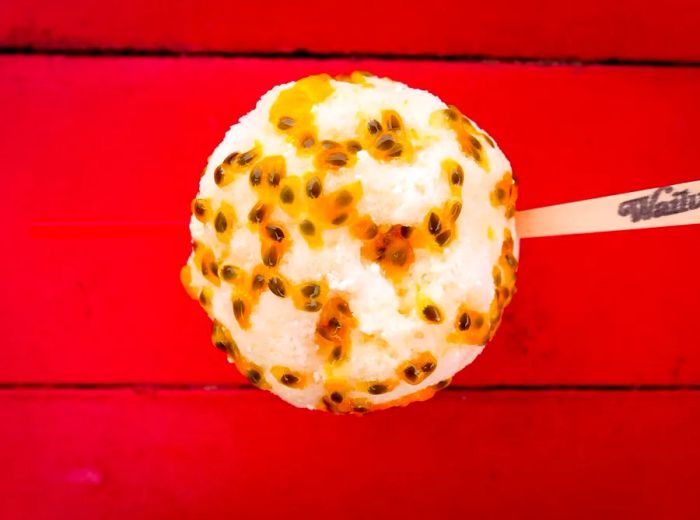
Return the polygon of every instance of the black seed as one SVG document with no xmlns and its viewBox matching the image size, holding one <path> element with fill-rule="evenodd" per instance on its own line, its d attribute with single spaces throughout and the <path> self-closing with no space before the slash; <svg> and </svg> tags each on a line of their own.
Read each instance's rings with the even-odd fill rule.
<svg viewBox="0 0 700 520">
<path fill-rule="evenodd" d="M 443 112 L 446 118 L 451 121 L 456 121 L 457 119 L 457 113 L 452 109 L 445 109 Z"/>
<path fill-rule="evenodd" d="M 376 147 L 380 150 L 386 151 L 392 148 L 396 144 L 393 137 L 389 134 L 384 134 L 377 140 Z"/>
<path fill-rule="evenodd" d="M 317 298 L 320 294 L 320 286 L 316 284 L 309 284 L 305 286 L 301 289 L 301 294 L 307 298 Z"/>
<path fill-rule="evenodd" d="M 225 216 L 222 212 L 218 212 L 215 221 L 214 225 L 215 229 L 218 233 L 224 233 L 226 230 L 228 226 L 227 221 Z"/>
<path fill-rule="evenodd" d="M 292 189 L 288 186 L 285 186 L 281 191 L 280 195 L 280 199 L 282 203 L 289 204 L 293 203 L 294 199 L 294 193 Z"/>
<path fill-rule="evenodd" d="M 462 186 L 464 179 L 464 174 L 463 169 L 458 164 L 452 171 L 450 176 L 451 184 L 456 185 Z"/>
<path fill-rule="evenodd" d="M 418 377 L 418 374 L 416 369 L 415 366 L 411 365 L 407 367 L 403 370 L 405 377 L 410 381 L 416 381 Z"/>
<path fill-rule="evenodd" d="M 270 172 L 269 172 L 267 181 L 270 186 L 275 187 L 279 185 L 281 178 L 281 177 L 280 173 L 274 170 Z"/>
<path fill-rule="evenodd" d="M 343 213 L 333 219 L 332 222 L 333 225 L 340 225 L 344 223 L 347 219 L 349 214 Z"/>
<path fill-rule="evenodd" d="M 427 320 L 431 322 L 438 323 L 442 321 L 442 317 L 441 313 L 437 307 L 433 305 L 428 305 L 423 308 L 422 313 Z"/>
<path fill-rule="evenodd" d="M 299 378 L 296 376 L 292 374 L 286 373 L 288 374 L 284 374 L 280 379 L 280 382 L 285 385 L 290 386 L 295 384 L 299 382 Z"/>
<path fill-rule="evenodd" d="M 471 145 L 477 150 L 481 150 L 482 149 L 482 145 L 478 139 L 474 136 L 469 135 L 471 136 L 469 137 Z"/>
<path fill-rule="evenodd" d="M 348 161 L 348 156 L 343 152 L 334 152 L 329 155 L 326 159 L 327 163 L 337 167 L 342 167 L 346 165 Z"/>
<path fill-rule="evenodd" d="M 352 153 L 356 153 L 363 149 L 360 143 L 356 141 L 352 140 L 346 143 L 346 147 L 348 151 Z"/>
<path fill-rule="evenodd" d="M 463 313 L 459 318 L 458 326 L 459 330 L 464 331 L 469 329 L 471 325 L 471 319 L 468 313 Z"/>
<path fill-rule="evenodd" d="M 285 237 L 284 231 L 280 227 L 275 225 L 270 224 L 266 226 L 266 230 L 269 237 L 277 242 L 281 242 Z"/>
<path fill-rule="evenodd" d="M 388 391 L 388 387 L 386 385 L 382 384 L 373 384 L 368 387 L 368 392 L 373 395 L 377 395 L 386 393 Z"/>
<path fill-rule="evenodd" d="M 421 367 L 421 371 L 427 374 L 431 373 L 435 368 L 435 363 L 431 362 L 427 362 Z"/>
<path fill-rule="evenodd" d="M 196 200 L 194 204 L 194 211 L 196 215 L 200 216 L 204 216 L 206 213 L 206 207 L 203 201 L 197 200 Z"/>
<path fill-rule="evenodd" d="M 431 212 L 429 216 L 428 229 L 431 234 L 436 235 L 441 232 L 441 224 L 439 216 L 435 212 Z"/>
<path fill-rule="evenodd" d="M 249 220 L 253 223 L 258 223 L 262 222 L 265 218 L 267 209 L 265 205 L 259 203 L 250 211 L 248 216 Z"/>
<path fill-rule="evenodd" d="M 434 385 L 435 390 L 439 390 L 443 389 L 449 385 L 450 381 L 451 380 L 443 380 Z"/>
<path fill-rule="evenodd" d="M 251 163 L 252 161 L 256 159 L 257 156 L 255 152 L 251 150 L 242 154 L 237 157 L 237 162 L 240 166 L 244 166 Z"/>
<path fill-rule="evenodd" d="M 300 228 L 301 232 L 305 235 L 310 236 L 315 234 L 315 228 L 314 224 L 310 221 L 309 220 L 305 220 L 300 223 Z"/>
<path fill-rule="evenodd" d="M 237 274 L 235 268 L 230 265 L 226 265 L 221 268 L 220 273 L 221 278 L 225 280 L 225 281 L 229 281 L 235 278 L 236 278 Z"/>
<path fill-rule="evenodd" d="M 293 118 L 289 117 L 281 117 L 278 121 L 277 127 L 282 130 L 286 130 L 294 126 L 295 125 L 295 121 Z"/>
<path fill-rule="evenodd" d="M 382 125 L 376 120 L 372 119 L 367 123 L 367 127 L 370 134 L 374 135 L 381 131 L 382 129 Z"/>
<path fill-rule="evenodd" d="M 347 316 L 351 316 L 352 314 L 347 303 L 345 302 L 341 302 L 337 304 L 337 310 L 341 313 Z"/>
<path fill-rule="evenodd" d="M 475 328 L 479 329 L 483 326 L 484 322 L 483 317 L 479 316 L 474 320 L 474 324 Z"/>
<path fill-rule="evenodd" d="M 239 154 L 238 152 L 234 152 L 230 154 L 224 159 L 224 163 L 231 165 L 234 160 L 236 159 Z"/>
<path fill-rule="evenodd" d="M 304 310 L 310 312 L 315 312 L 321 309 L 322 306 L 321 303 L 315 300 L 307 301 L 304 305 Z"/>
<path fill-rule="evenodd" d="M 451 237 L 451 230 L 447 230 L 437 235 L 436 240 L 437 243 L 441 246 L 445 245 L 449 240 Z"/>
<path fill-rule="evenodd" d="M 319 197 L 321 193 L 322 189 L 322 185 L 320 179 L 315 176 L 308 180 L 306 186 L 306 190 L 307 196 L 314 199 Z"/>
<path fill-rule="evenodd" d="M 372 239 L 376 236 L 378 232 L 378 228 L 376 224 L 372 223 L 371 223 L 369 227 L 367 229 L 365 234 L 365 238 L 368 239 Z"/>
<path fill-rule="evenodd" d="M 202 291 L 199 296 L 199 300 L 200 304 L 205 305 L 207 305 L 208 300 L 207 299 L 206 293 L 203 291 Z"/>
<path fill-rule="evenodd" d="M 451 206 L 450 212 L 451 218 L 453 222 L 456 221 L 460 214 L 462 210 L 462 203 L 458 201 Z"/>
<path fill-rule="evenodd" d="M 337 206 L 341 207 L 345 207 L 351 204 L 353 200 L 353 196 L 350 192 L 346 190 L 342 190 L 336 195 L 335 202 Z"/>
<path fill-rule="evenodd" d="M 403 149 L 402 145 L 401 145 L 397 143 L 393 150 L 388 154 L 388 156 L 394 158 L 398 157 L 402 155 Z"/>
<path fill-rule="evenodd" d="M 265 279 L 263 275 L 259 274 L 253 278 L 252 285 L 252 289 L 257 290 L 261 289 L 264 285 L 265 283 Z"/>
<path fill-rule="evenodd" d="M 209 269 L 213 276 L 218 278 L 218 266 L 216 262 L 211 262 L 209 265 Z"/>
<path fill-rule="evenodd" d="M 393 114 L 391 114 L 387 123 L 387 128 L 389 131 L 393 131 L 400 130 L 401 127 L 399 119 Z"/>
<path fill-rule="evenodd" d="M 254 369 L 251 369 L 246 372 L 246 376 L 251 383 L 255 385 L 259 385 L 262 379 L 261 375 L 258 371 Z"/>
<path fill-rule="evenodd" d="M 411 235 L 413 231 L 413 227 L 409 226 L 402 225 L 400 228 L 400 233 L 403 238 L 408 239 Z"/>
<path fill-rule="evenodd" d="M 276 277 L 272 277 L 268 282 L 268 286 L 271 292 L 277 296 L 281 298 L 286 297 L 286 290 L 283 281 Z"/>
<path fill-rule="evenodd" d="M 398 249 L 391 254 L 391 262 L 398 266 L 402 266 L 406 263 L 407 257 L 407 252 L 403 249 Z"/>
<path fill-rule="evenodd" d="M 224 341 L 219 340 L 214 343 L 215 347 L 220 350 L 227 353 L 230 351 L 230 345 L 229 343 Z"/>
<path fill-rule="evenodd" d="M 270 247 L 266 254 L 264 255 L 263 260 L 264 264 L 270 267 L 276 266 L 278 261 L 278 253 L 277 249 L 273 246 L 274 247 Z"/>
<path fill-rule="evenodd" d="M 261 183 L 262 175 L 262 170 L 259 166 L 255 166 L 252 170 L 249 176 L 250 182 L 253 186 L 257 186 Z"/>
<path fill-rule="evenodd" d="M 302 147 L 306 149 L 311 148 L 315 143 L 315 141 L 313 137 L 309 136 L 305 138 L 304 138 L 302 142 Z"/>
<path fill-rule="evenodd" d="M 240 321 L 240 319 L 244 316 L 245 312 L 245 304 L 242 300 L 238 299 L 237 299 L 232 302 L 233 311 L 236 318 L 236 319 Z"/>
<path fill-rule="evenodd" d="M 505 197 L 505 191 L 501 188 L 497 188 L 495 193 L 497 200 L 502 201 Z"/>
<path fill-rule="evenodd" d="M 338 404 L 342 403 L 343 399 L 343 396 L 338 392 L 332 392 L 330 395 L 330 399 L 337 404 Z"/>
<path fill-rule="evenodd" d="M 331 353 L 331 360 L 337 361 L 338 359 L 339 361 L 342 356 L 342 347 L 340 346 L 335 346 Z"/>
<path fill-rule="evenodd" d="M 220 185 L 224 178 L 225 173 L 222 167 L 223 166 L 219 166 L 215 169 L 214 176 L 215 184 Z"/>
<path fill-rule="evenodd" d="M 342 325 L 339 320 L 335 317 L 331 317 L 328 322 L 328 326 L 336 330 L 336 331 L 340 329 Z"/>
</svg>

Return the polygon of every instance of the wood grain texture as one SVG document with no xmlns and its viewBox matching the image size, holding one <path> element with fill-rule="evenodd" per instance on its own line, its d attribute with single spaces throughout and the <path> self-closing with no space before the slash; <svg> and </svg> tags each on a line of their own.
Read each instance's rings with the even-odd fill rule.
<svg viewBox="0 0 700 520">
<path fill-rule="evenodd" d="M 47 0 L 30 0 L 19 2 L 0 2 L 0 46 L 29 46 L 42 49 L 114 49 L 245 52 L 288 52 L 301 49 L 319 53 L 365 53 L 429 55 L 474 55 L 491 57 L 558 58 L 593 60 L 610 59 L 700 61 L 700 11 L 695 0 L 669 0 L 662 5 L 648 0 L 591 1 L 570 3 L 552 0 L 470 2 L 447 0 L 435 3 L 397 3 L 357 0 L 351 4 L 316 0 L 300 3 L 281 0 L 270 0 L 262 6 L 258 3 L 224 0 L 197 2 L 190 0 L 136 0 L 97 2 L 78 0 L 55 2 Z"/>
<path fill-rule="evenodd" d="M 54 392 L 49 395 L 19 391 L 0 393 L 0 411 L 5 425 L 0 429 L 1 518 L 47 520 L 69 517 L 73 519 L 258 518 L 413 518 L 471 518 L 606 519 L 633 518 L 696 519 L 700 514 L 697 487 L 700 477 L 700 422 L 700 393 L 691 392 L 444 392 L 429 402 L 362 417 L 340 417 L 294 409 L 258 391 L 137 393 L 129 392 Z"/>
<path fill-rule="evenodd" d="M 242 381 L 209 344 L 207 317 L 179 286 L 178 271 L 188 253 L 188 208 L 205 160 L 231 123 L 252 107 L 259 96 L 274 84 L 324 70 L 334 73 L 364 68 L 430 90 L 457 106 L 490 131 L 508 155 L 521 182 L 521 209 L 696 179 L 698 175 L 693 151 L 697 145 L 696 123 L 700 118 L 700 68 L 579 67 L 421 62 L 30 57 L 0 57 L 0 161 L 2 165 L 0 217 L 5 224 L 6 254 L 0 256 L 5 297 L 0 304 L 0 382 L 44 382 L 233 383 Z M 455 381 L 471 385 L 532 384 L 697 384 L 700 380 L 700 361 L 695 320 L 700 279 L 692 274 L 700 247 L 697 227 L 523 241 L 519 291 L 493 344 Z"/>
</svg>

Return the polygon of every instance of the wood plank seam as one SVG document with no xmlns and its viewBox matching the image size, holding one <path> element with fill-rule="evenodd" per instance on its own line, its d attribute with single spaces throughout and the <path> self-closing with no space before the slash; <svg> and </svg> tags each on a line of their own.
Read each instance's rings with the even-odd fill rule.
<svg viewBox="0 0 700 520">
<path fill-rule="evenodd" d="M 339 59 L 393 61 L 421 61 L 502 64 L 516 64 L 550 66 L 622 66 L 670 68 L 679 67 L 700 68 L 700 61 L 613 58 L 605 59 L 571 59 L 563 58 L 551 59 L 512 55 L 503 55 L 496 57 L 484 54 L 399 54 L 395 53 L 325 52 L 298 50 L 288 52 L 268 51 L 177 50 L 163 48 L 154 49 L 123 47 L 96 47 L 74 48 L 27 46 L 0 46 L 0 55 L 100 57 L 110 58 L 119 57 L 149 57 L 218 58 L 245 59 L 249 58 L 291 60 L 335 60 Z"/>
</svg>

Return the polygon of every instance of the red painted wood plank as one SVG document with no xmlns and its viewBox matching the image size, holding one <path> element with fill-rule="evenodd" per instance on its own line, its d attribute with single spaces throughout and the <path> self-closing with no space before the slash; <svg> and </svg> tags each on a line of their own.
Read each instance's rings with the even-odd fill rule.
<svg viewBox="0 0 700 520">
<path fill-rule="evenodd" d="M 700 10 L 695 0 L 669 0 L 661 6 L 650 0 L 591 1 L 570 3 L 553 0 L 471 2 L 444 0 L 437 4 L 402 4 L 357 0 L 352 5 L 320 0 L 310 0 L 302 4 L 280 0 L 270 0 L 263 8 L 254 2 L 174 0 L 169 2 L 135 0 L 94 3 L 88 0 L 70 0 L 58 3 L 46 0 L 0 3 L 0 45 L 79 49 L 87 48 L 167 49 L 179 51 L 286 52 L 300 49 L 326 53 L 378 53 L 479 55 L 497 57 L 662 60 L 700 60 L 700 44 L 697 35 L 700 25 Z"/>
<path fill-rule="evenodd" d="M 208 343 L 208 321 L 179 286 L 178 271 L 189 249 L 185 221 L 201 167 L 229 124 L 255 104 L 257 97 L 273 84 L 322 70 L 337 72 L 363 67 L 429 89 L 459 106 L 493 134 L 510 157 L 521 182 L 523 208 L 697 179 L 694 154 L 698 136 L 700 69 L 678 68 L 550 67 L 422 62 L 418 63 L 196 59 L 4 57 L 0 61 L 0 162 L 3 166 L 0 189 L 5 196 L 0 207 L 8 253 L 0 256 L 6 297 L 0 301 L 0 325 L 4 344 L 0 352 L 0 382 L 144 382 L 223 383 L 241 380 Z M 520 289 L 497 337 L 481 357 L 456 380 L 462 384 L 697 384 L 700 380 L 700 358 L 694 326 L 700 278 L 691 274 L 700 246 L 697 226 L 636 232 L 523 241 Z M 69 227 L 75 221 L 90 224 L 83 228 Z M 99 222 L 107 222 L 100 237 Z"/>
<path fill-rule="evenodd" d="M 362 417 L 339 417 L 293 409 L 258 391 L 135 393 L 127 392 L 4 392 L 0 396 L 0 409 L 5 425 L 0 430 L 1 484 L 0 517 L 39 520 L 70 517 L 74 519 L 233 518 L 413 518 L 540 518 L 605 519 L 634 518 L 697 519 L 700 513 L 697 491 L 700 481 L 700 422 L 700 395 L 696 392 L 445 392 L 429 402 Z"/>
</svg>

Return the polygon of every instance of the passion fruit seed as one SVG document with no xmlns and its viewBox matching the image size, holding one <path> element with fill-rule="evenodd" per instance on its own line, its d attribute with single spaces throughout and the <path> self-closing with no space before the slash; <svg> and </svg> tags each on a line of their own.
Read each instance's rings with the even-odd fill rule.
<svg viewBox="0 0 700 520">
<path fill-rule="evenodd" d="M 431 362 L 427 362 L 421 366 L 421 370 L 422 372 L 427 374 L 431 373 L 435 370 L 436 366 L 435 363 Z"/>
<path fill-rule="evenodd" d="M 261 203 L 258 203 L 253 207 L 249 213 L 248 217 L 250 222 L 255 223 L 260 223 L 265 220 L 267 212 L 267 206 Z"/>
<path fill-rule="evenodd" d="M 335 202 L 338 207 L 345 207 L 350 205 L 354 199 L 352 194 L 347 190 L 342 190 L 336 195 Z"/>
<path fill-rule="evenodd" d="M 348 161 L 348 156 L 343 152 L 333 152 L 326 158 L 326 162 L 331 165 L 337 167 L 342 167 L 346 165 Z"/>
<path fill-rule="evenodd" d="M 387 155 L 390 157 L 395 158 L 401 156 L 403 152 L 403 148 L 401 144 L 397 144 L 393 151 Z"/>
<path fill-rule="evenodd" d="M 285 385 L 290 386 L 291 386 L 298 383 L 300 379 L 296 376 L 292 374 L 286 373 L 280 378 L 280 382 Z"/>
<path fill-rule="evenodd" d="M 333 392 L 330 394 L 330 398 L 334 403 L 339 404 L 343 402 L 343 395 L 338 392 Z"/>
<path fill-rule="evenodd" d="M 263 257 L 263 263 L 269 267 L 273 267 L 276 266 L 279 258 L 279 255 L 276 247 L 271 246 Z"/>
<path fill-rule="evenodd" d="M 388 134 L 384 134 L 377 140 L 376 146 L 379 150 L 386 151 L 392 148 L 396 144 L 394 139 L 392 135 Z"/>
<path fill-rule="evenodd" d="M 341 359 L 342 355 L 342 346 L 339 345 L 334 347 L 331 353 L 330 357 L 331 361 L 337 361 Z"/>
<path fill-rule="evenodd" d="M 386 393 L 388 391 L 388 387 L 386 385 L 382 384 L 373 384 L 368 387 L 368 392 L 373 395 L 378 395 Z"/>
<path fill-rule="evenodd" d="M 346 221 L 348 217 L 348 213 L 342 213 L 334 218 L 332 221 L 332 224 L 337 226 L 342 224 Z"/>
<path fill-rule="evenodd" d="M 247 378 L 252 384 L 257 386 L 261 383 L 262 379 L 260 372 L 254 369 L 251 369 L 246 372 L 246 376 Z"/>
<path fill-rule="evenodd" d="M 221 184 L 224 178 L 225 174 L 223 169 L 222 166 L 217 166 L 217 167 L 214 172 L 214 179 L 217 186 Z"/>
<path fill-rule="evenodd" d="M 281 130 L 287 130 L 291 128 L 295 125 L 295 121 L 293 118 L 289 117 L 281 117 L 278 121 L 277 127 Z"/>
<path fill-rule="evenodd" d="M 276 225 L 270 224 L 265 228 L 269 237 L 273 240 L 277 242 L 281 242 L 285 238 L 285 234 L 281 227 Z"/>
<path fill-rule="evenodd" d="M 349 307 L 347 303 L 343 301 L 342 301 L 338 303 L 336 307 L 338 311 L 342 314 L 346 316 L 352 316 L 352 314 Z"/>
<path fill-rule="evenodd" d="M 382 126 L 380 122 L 376 120 L 372 119 L 367 124 L 367 128 L 370 134 L 374 135 L 382 131 Z"/>
<path fill-rule="evenodd" d="M 457 220 L 457 219 L 461 213 L 462 209 L 462 203 L 459 201 L 457 201 L 451 206 L 450 211 L 450 215 L 453 222 Z"/>
<path fill-rule="evenodd" d="M 428 226 L 429 232 L 433 235 L 437 235 L 441 230 L 441 224 L 439 216 L 435 212 L 431 212 L 429 216 Z"/>
<path fill-rule="evenodd" d="M 450 178 L 452 184 L 458 186 L 463 185 L 464 179 L 464 173 L 462 167 L 458 165 L 452 170 Z"/>
<path fill-rule="evenodd" d="M 317 298 L 320 294 L 320 286 L 316 284 L 309 284 L 305 286 L 301 289 L 302 295 L 308 298 Z"/>
<path fill-rule="evenodd" d="M 403 238 L 408 239 L 411 235 L 413 231 L 413 227 L 409 226 L 402 225 L 400 228 L 400 233 Z"/>
<path fill-rule="evenodd" d="M 395 131 L 400 130 L 401 126 L 398 118 L 393 114 L 391 114 L 387 123 L 387 129 L 390 131 Z"/>
<path fill-rule="evenodd" d="M 228 165 L 231 165 L 235 160 L 238 157 L 239 153 L 237 152 L 233 152 L 226 157 L 223 162 Z"/>
<path fill-rule="evenodd" d="M 259 166 L 255 166 L 252 170 L 249 176 L 250 181 L 251 185 L 256 186 L 260 185 L 262 177 L 262 170 Z"/>
<path fill-rule="evenodd" d="M 304 310 L 310 312 L 315 312 L 321 309 L 322 305 L 321 303 L 315 300 L 312 300 L 304 303 Z"/>
<path fill-rule="evenodd" d="M 314 225 L 311 221 L 307 220 L 303 220 L 300 224 L 300 230 L 304 235 L 311 236 L 315 234 L 315 227 Z"/>
<path fill-rule="evenodd" d="M 256 274 L 253 279 L 251 286 L 253 290 L 259 290 L 263 288 L 265 283 L 265 279 L 263 275 L 259 274 Z"/>
<path fill-rule="evenodd" d="M 286 204 L 290 204 L 294 202 L 294 193 L 292 189 L 288 186 L 286 186 L 281 190 L 280 195 L 280 199 L 282 203 Z"/>
<path fill-rule="evenodd" d="M 257 154 L 253 151 L 252 150 L 242 154 L 237 157 L 237 161 L 238 165 L 243 166 L 245 166 L 249 164 L 257 158 Z"/>
<path fill-rule="evenodd" d="M 423 308 L 422 312 L 424 316 L 429 322 L 438 323 L 442 322 L 442 315 L 440 311 L 436 306 L 432 305 L 428 305 Z"/>
<path fill-rule="evenodd" d="M 406 250 L 402 248 L 395 251 L 391 254 L 390 258 L 392 263 L 398 266 L 402 266 L 406 263 L 407 259 L 407 254 Z"/>
<path fill-rule="evenodd" d="M 409 381 L 413 381 L 417 380 L 418 376 L 418 373 L 415 366 L 411 365 L 407 367 L 406 367 L 403 372 L 406 377 Z"/>
<path fill-rule="evenodd" d="M 312 147 L 315 143 L 315 139 L 313 137 L 309 136 L 305 138 L 304 138 L 302 142 L 302 146 L 304 149 L 308 149 Z"/>
<path fill-rule="evenodd" d="M 476 150 L 480 150 L 482 149 L 482 145 L 478 139 L 475 136 L 471 135 L 469 137 L 470 143 Z"/>
<path fill-rule="evenodd" d="M 224 265 L 220 270 L 220 277 L 225 281 L 229 281 L 235 279 L 237 276 L 236 270 L 233 266 L 229 265 Z"/>
<path fill-rule="evenodd" d="M 281 298 L 286 298 L 286 291 L 284 283 L 281 279 L 276 277 L 272 277 L 268 282 L 268 286 L 271 292 L 277 296 Z"/>
<path fill-rule="evenodd" d="M 236 299 L 232 302 L 233 312 L 235 317 L 239 322 L 245 314 L 245 303 L 240 299 Z"/>
<path fill-rule="evenodd" d="M 215 221 L 214 225 L 215 229 L 218 233 L 223 233 L 227 230 L 228 224 L 225 216 L 222 212 L 218 212 Z"/>
<path fill-rule="evenodd" d="M 336 142 L 331 140 L 323 140 L 321 143 L 322 148 L 327 149 L 331 149 L 336 148 L 340 145 Z"/>
<path fill-rule="evenodd" d="M 205 202 L 201 200 L 197 199 L 194 203 L 193 207 L 194 211 L 195 214 L 200 217 L 204 217 L 206 215 L 207 209 Z"/>
<path fill-rule="evenodd" d="M 273 187 L 277 187 L 279 184 L 281 180 L 281 176 L 279 172 L 275 170 L 273 170 L 269 172 L 267 181 L 270 186 Z"/>
<path fill-rule="evenodd" d="M 352 153 L 356 153 L 362 150 L 362 145 L 358 142 L 353 140 L 346 142 L 346 147 L 348 151 Z"/>
<path fill-rule="evenodd" d="M 446 230 L 436 236 L 436 241 L 438 245 L 443 246 L 450 240 L 451 236 L 451 232 L 450 230 Z"/>
<path fill-rule="evenodd" d="M 462 313 L 459 318 L 458 326 L 459 330 L 464 331 L 468 330 L 470 328 L 471 324 L 471 319 L 468 313 Z"/>
<path fill-rule="evenodd" d="M 322 191 L 322 185 L 320 179 L 315 176 L 308 180 L 306 187 L 306 192 L 308 197 L 314 199 L 319 197 Z"/>
<path fill-rule="evenodd" d="M 434 385 L 433 386 L 434 389 L 439 390 L 446 388 L 450 383 L 450 379 L 441 381 Z"/>
</svg>

